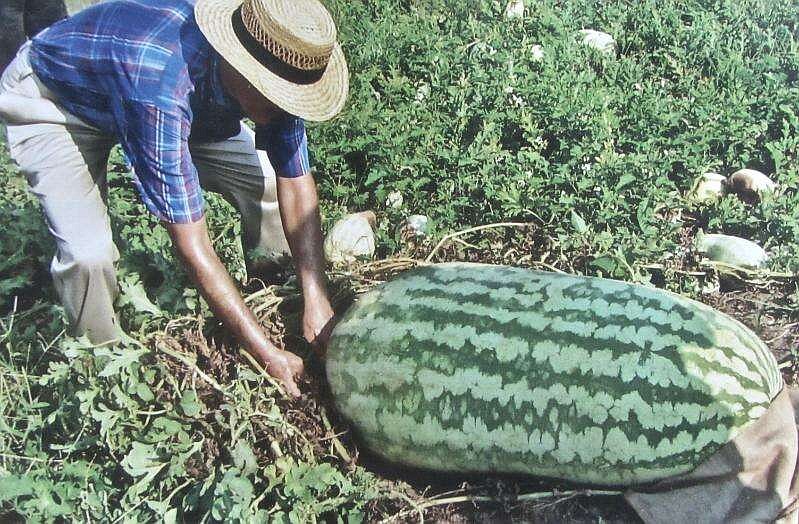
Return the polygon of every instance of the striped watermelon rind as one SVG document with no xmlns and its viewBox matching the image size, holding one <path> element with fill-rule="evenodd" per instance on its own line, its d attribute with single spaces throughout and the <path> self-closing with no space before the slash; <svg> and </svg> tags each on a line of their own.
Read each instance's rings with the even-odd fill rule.
<svg viewBox="0 0 799 524">
<path fill-rule="evenodd" d="M 338 409 L 351 420 L 367 446 L 390 461 L 439 471 L 520 473 L 605 485 L 628 485 L 648 482 L 690 471 L 765 412 L 783 384 L 775 359 L 766 346 L 743 324 L 705 305 L 666 291 L 617 281 L 479 264 L 453 263 L 419 267 L 364 294 L 335 327 L 328 349 L 327 375 Z"/>
</svg>

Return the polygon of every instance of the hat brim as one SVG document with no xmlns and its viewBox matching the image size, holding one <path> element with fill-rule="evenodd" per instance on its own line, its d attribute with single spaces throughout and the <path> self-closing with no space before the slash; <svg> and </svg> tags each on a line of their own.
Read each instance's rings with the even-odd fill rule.
<svg viewBox="0 0 799 524">
<path fill-rule="evenodd" d="M 235 34 L 232 18 L 233 14 L 242 4 L 244 0 L 198 0 L 195 6 L 195 18 L 200 29 L 214 49 L 261 93 L 269 100 L 288 113 L 310 121 L 327 121 L 340 112 L 343 107 L 347 97 L 349 83 L 349 74 L 345 58 L 340 45 L 336 43 L 325 72 L 318 81 L 308 84 L 299 84 L 291 82 L 270 71 L 249 53 Z"/>
</svg>

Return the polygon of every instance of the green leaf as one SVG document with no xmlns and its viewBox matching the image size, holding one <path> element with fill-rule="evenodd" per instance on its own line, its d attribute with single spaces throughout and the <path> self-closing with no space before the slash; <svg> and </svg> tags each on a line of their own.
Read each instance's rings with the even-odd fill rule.
<svg viewBox="0 0 799 524">
<path fill-rule="evenodd" d="M 132 307 L 138 312 L 143 313 L 148 313 L 157 316 L 163 316 L 164 312 L 149 299 L 143 285 L 140 280 L 138 274 L 131 274 L 119 281 L 121 291 L 118 300 L 119 305 L 123 306 L 128 305 Z"/>
<path fill-rule="evenodd" d="M 171 508 L 164 513 L 163 518 L 163 524 L 176 524 L 177 522 L 178 510 L 175 508 Z"/>
<path fill-rule="evenodd" d="M 157 462 L 158 454 L 153 445 L 134 442 L 129 453 L 125 457 L 121 463 L 124 470 L 132 476 L 136 477 L 147 474 L 155 468 L 159 468 L 164 465 Z"/>
<path fill-rule="evenodd" d="M 346 516 L 346 520 L 347 524 L 362 524 L 364 521 L 364 516 L 361 512 L 357 510 L 349 511 Z"/>
<path fill-rule="evenodd" d="M 10 501 L 22 496 L 34 494 L 37 483 L 25 476 L 10 475 L 8 476 L 0 477 L 0 501 Z"/>
<path fill-rule="evenodd" d="M 197 416 L 201 413 L 202 406 L 194 390 L 186 390 L 182 395 L 179 405 L 185 415 L 192 418 Z"/>
<path fill-rule="evenodd" d="M 151 489 L 151 484 L 155 476 L 169 463 L 157 460 L 159 457 L 154 445 L 145 444 L 138 442 L 134 442 L 130 451 L 121 462 L 122 468 L 130 475 L 138 480 L 128 489 L 128 493 L 135 498 Z"/>
<path fill-rule="evenodd" d="M 253 473 L 257 470 L 257 460 L 249 444 L 243 440 L 239 440 L 233 450 L 232 455 L 235 466 L 242 471 L 245 476 Z"/>
<path fill-rule="evenodd" d="M 636 178 L 633 174 L 625 173 L 620 178 L 615 188 L 616 192 L 620 191 L 628 185 L 636 180 Z"/>
<path fill-rule="evenodd" d="M 616 269 L 618 264 L 615 258 L 607 255 L 603 255 L 594 259 L 591 263 L 591 265 L 604 271 L 608 275 L 612 275 Z"/>
<path fill-rule="evenodd" d="M 109 352 L 108 355 L 111 360 L 108 363 L 98 375 L 102 377 L 109 377 L 118 375 L 120 371 L 126 368 L 131 364 L 138 361 L 140 356 L 148 352 L 146 349 L 136 349 L 124 348 L 118 351 Z M 106 348 L 98 348 L 98 354 L 100 350 Z"/>
<path fill-rule="evenodd" d="M 371 186 L 383 177 L 385 173 L 379 170 L 373 170 L 369 172 L 369 173 L 364 183 L 365 186 Z"/>
<path fill-rule="evenodd" d="M 156 398 L 151 390 L 146 384 L 142 383 L 138 383 L 136 386 L 136 393 L 143 401 L 148 402 L 152 401 Z"/>
<path fill-rule="evenodd" d="M 571 210 L 571 222 L 573 227 L 578 234 L 584 234 L 588 232 L 588 227 L 585 221 L 575 210 Z"/>
</svg>

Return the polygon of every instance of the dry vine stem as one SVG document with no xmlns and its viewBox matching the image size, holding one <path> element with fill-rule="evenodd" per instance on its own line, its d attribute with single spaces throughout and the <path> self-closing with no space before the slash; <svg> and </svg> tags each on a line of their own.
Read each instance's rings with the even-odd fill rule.
<svg viewBox="0 0 799 524">
<path fill-rule="evenodd" d="M 343 445 L 333 429 L 328 419 L 325 408 L 321 406 L 320 411 L 321 418 L 326 431 L 330 434 L 330 438 L 334 447 L 342 459 L 351 467 L 353 466 L 354 462 L 344 446 Z"/>
<path fill-rule="evenodd" d="M 279 382 L 266 371 L 255 359 L 251 354 L 242 348 L 239 349 L 239 354 L 247 359 L 251 365 L 267 382 L 278 390 L 284 397 L 288 396 L 280 382 Z"/>
<path fill-rule="evenodd" d="M 464 230 L 448 234 L 442 238 L 425 259 L 425 262 L 430 262 L 439 249 L 448 241 L 463 235 L 487 229 L 507 227 L 529 227 L 535 225 L 532 223 L 502 222 L 498 223 L 488 224 L 474 227 Z"/>
<path fill-rule="evenodd" d="M 233 395 L 225 389 L 215 380 L 201 370 L 199 368 L 196 363 L 196 356 L 194 360 L 189 356 L 167 348 L 163 345 L 157 342 L 154 347 L 158 350 L 172 357 L 186 365 L 191 371 L 202 379 L 214 389 L 226 397 L 232 397 Z"/>
<path fill-rule="evenodd" d="M 430 499 L 424 502 L 417 504 L 410 510 L 406 510 L 381 521 L 381 524 L 388 524 L 408 515 L 421 512 L 432 507 L 450 504 L 455 504 L 467 502 L 475 503 L 480 502 L 498 502 L 497 497 L 470 495 L 459 496 L 437 499 Z M 622 495 L 623 492 L 610 490 L 575 490 L 559 492 L 553 491 L 528 493 L 520 495 L 514 498 L 514 502 L 526 502 L 550 498 L 564 499 L 579 496 L 615 496 Z M 420 514 L 420 523 L 424 522 L 423 514 Z"/>
<path fill-rule="evenodd" d="M 726 275 L 735 276 L 747 283 L 756 285 L 761 282 L 770 280 L 793 279 L 797 278 L 799 275 L 790 273 L 769 271 L 765 269 L 750 269 L 739 266 L 718 261 L 702 260 L 699 265 L 702 267 L 706 267 L 719 273 Z"/>
<path fill-rule="evenodd" d="M 420 265 L 422 262 L 416 259 L 405 257 L 399 257 L 373 261 L 360 266 L 350 273 L 346 272 L 339 274 L 342 276 L 352 276 L 359 280 L 372 282 L 381 280 L 386 274 L 404 270 Z"/>
<path fill-rule="evenodd" d="M 765 342 L 768 344 L 770 344 L 777 340 L 778 340 L 790 334 L 790 331 L 795 327 L 799 327 L 799 322 L 794 322 L 796 323 L 791 323 L 783 327 L 785 328 L 781 334 L 776 337 L 770 339 Z"/>
</svg>

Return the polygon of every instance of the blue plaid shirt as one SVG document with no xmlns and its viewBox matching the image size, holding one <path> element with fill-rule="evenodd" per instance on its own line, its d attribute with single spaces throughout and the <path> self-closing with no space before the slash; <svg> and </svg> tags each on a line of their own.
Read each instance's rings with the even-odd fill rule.
<svg viewBox="0 0 799 524">
<path fill-rule="evenodd" d="M 202 34 L 194 19 L 194 0 L 117 0 L 96 5 L 50 27 L 32 41 L 31 64 L 39 79 L 55 93 L 63 107 L 86 122 L 118 138 L 134 169 L 136 185 L 147 208 L 162 220 L 173 223 L 195 222 L 203 216 L 204 204 L 198 176 L 189 151 L 189 140 L 221 141 L 239 133 L 242 109 L 223 91 L 219 74 L 219 57 Z M 255 131 L 279 177 L 296 177 L 310 172 L 304 121 L 292 117 Z"/>
</svg>

